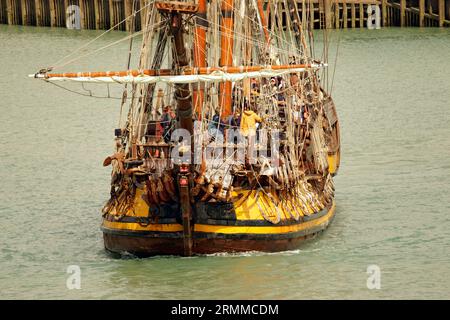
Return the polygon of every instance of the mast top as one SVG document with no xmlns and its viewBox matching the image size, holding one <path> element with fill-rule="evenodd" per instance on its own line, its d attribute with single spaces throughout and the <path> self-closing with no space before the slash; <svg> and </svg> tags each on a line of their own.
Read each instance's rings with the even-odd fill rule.
<svg viewBox="0 0 450 320">
<path fill-rule="evenodd" d="M 193 3 L 188 2 L 172 1 L 157 1 L 155 4 L 156 8 L 160 11 L 171 13 L 173 12 L 191 14 L 196 13 L 198 10 L 198 5 Z"/>
</svg>

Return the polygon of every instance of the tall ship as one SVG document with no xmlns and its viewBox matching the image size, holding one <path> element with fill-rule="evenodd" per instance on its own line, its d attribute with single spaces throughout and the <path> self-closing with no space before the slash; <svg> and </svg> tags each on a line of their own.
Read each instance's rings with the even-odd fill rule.
<svg viewBox="0 0 450 320">
<path fill-rule="evenodd" d="M 111 175 L 110 198 L 103 207 L 101 228 L 106 250 L 116 253 L 129 253 L 139 256 L 209 254 L 223 252 L 261 251 L 272 252 L 296 249 L 306 240 L 313 238 L 327 228 L 335 216 L 334 186 L 333 179 L 338 170 L 340 161 L 340 133 L 336 109 L 324 79 L 328 79 L 326 40 L 321 60 L 315 57 L 314 37 L 305 5 L 294 0 L 273 0 L 147 1 L 144 6 L 135 7 L 125 23 L 133 23 L 138 10 L 144 18 L 137 66 L 131 66 L 131 51 L 125 70 L 56 73 L 49 67 L 31 76 L 49 82 L 70 82 L 114 84 L 123 87 L 118 128 L 114 132 L 114 149 L 102 165 L 112 167 Z"/>
</svg>

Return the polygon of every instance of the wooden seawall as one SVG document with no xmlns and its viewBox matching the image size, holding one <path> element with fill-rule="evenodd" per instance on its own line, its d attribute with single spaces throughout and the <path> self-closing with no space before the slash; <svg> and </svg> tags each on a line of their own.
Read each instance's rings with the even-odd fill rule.
<svg viewBox="0 0 450 320">
<path fill-rule="evenodd" d="M 368 6 L 378 5 L 381 26 L 417 26 L 424 27 L 428 26 L 435 27 L 450 26 L 450 0 L 304 0 L 298 2 L 299 12 L 302 17 L 311 17 L 310 22 L 311 27 L 315 29 L 332 28 L 355 28 L 368 27 Z M 66 27 L 67 8 L 73 5 L 78 6 L 80 14 L 79 25 L 80 29 L 108 29 L 114 27 L 118 30 L 141 30 L 143 10 L 136 15 L 133 23 L 119 23 L 132 13 L 132 6 L 133 0 L 0 0 L 0 24 L 60 27 Z M 136 0 L 136 10 L 143 8 L 146 0 Z M 373 18 L 369 18 L 369 23 L 374 22 Z"/>
</svg>

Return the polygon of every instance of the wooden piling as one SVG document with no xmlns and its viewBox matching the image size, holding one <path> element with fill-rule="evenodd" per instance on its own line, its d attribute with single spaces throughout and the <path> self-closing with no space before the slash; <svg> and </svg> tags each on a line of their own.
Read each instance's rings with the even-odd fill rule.
<svg viewBox="0 0 450 320">
<path fill-rule="evenodd" d="M 339 12 L 340 14 L 339 9 L 339 4 L 338 0 L 335 0 L 335 28 L 338 29 L 340 28 L 340 19 Z"/>
<path fill-rule="evenodd" d="M 359 5 L 359 27 L 362 28 L 364 27 L 364 6 L 361 2 Z"/>
<path fill-rule="evenodd" d="M 94 0 L 95 13 L 96 19 L 96 28 L 99 29 L 105 29 L 104 10 L 103 0 Z"/>
<path fill-rule="evenodd" d="M 35 10 L 36 26 L 42 26 L 43 22 L 42 21 L 42 5 L 41 0 L 34 0 L 35 2 Z"/>
<path fill-rule="evenodd" d="M 80 25 L 81 29 L 85 29 L 86 28 L 86 24 L 85 7 L 85 0 L 79 0 L 80 18 Z"/>
<path fill-rule="evenodd" d="M 61 20 L 61 2 L 57 0 L 55 0 L 53 1 L 54 5 L 54 20 L 55 18 L 54 26 L 57 27 L 61 27 L 66 26 L 65 24 L 63 25 Z"/>
<path fill-rule="evenodd" d="M 51 27 L 55 27 L 56 25 L 56 17 L 55 4 L 55 0 L 49 0 L 50 19 L 50 25 Z"/>
<path fill-rule="evenodd" d="M 115 21 L 114 14 L 114 8 L 113 1 L 111 0 L 109 0 L 109 12 L 110 24 L 110 28 L 114 27 L 116 23 Z"/>
<path fill-rule="evenodd" d="M 405 26 L 405 18 L 406 4 L 406 0 L 400 0 L 400 26 L 403 27 Z"/>
<path fill-rule="evenodd" d="M 419 26 L 422 27 L 424 26 L 425 7 L 425 0 L 419 0 Z"/>
<path fill-rule="evenodd" d="M 356 27 L 356 12 L 355 3 L 351 3 L 351 27 L 354 28 Z"/>
<path fill-rule="evenodd" d="M 385 27 L 387 26 L 387 12 L 386 8 L 387 0 L 382 0 L 382 8 L 381 12 L 382 16 L 382 26 Z"/>
<path fill-rule="evenodd" d="M 8 0 L 6 1 L 7 11 L 7 20 L 9 25 L 12 25 L 13 23 L 13 17 L 12 6 L 13 8 L 12 0 Z"/>
<path fill-rule="evenodd" d="M 120 17 L 120 3 L 112 0 L 109 0 L 109 14 L 111 26 L 111 29 L 113 26 L 115 30 L 122 30 L 123 28 L 123 24 L 119 24 L 121 20 Z"/>
<path fill-rule="evenodd" d="M 439 23 L 439 27 L 443 27 L 444 26 L 445 14 L 445 4 L 444 0 L 438 0 L 438 9 Z"/>
<path fill-rule="evenodd" d="M 342 4 L 343 6 L 343 18 L 342 16 L 343 24 L 343 28 L 345 28 L 346 30 L 347 26 L 348 19 L 347 14 L 348 12 L 346 0 L 344 0 Z"/>
<path fill-rule="evenodd" d="M 312 31 L 314 28 L 314 5 L 312 1 L 310 3 L 309 1 L 308 7 L 310 23 L 310 26 L 309 26 Z"/>
<path fill-rule="evenodd" d="M 145 29 L 145 25 L 146 19 L 147 8 L 141 10 L 140 14 L 141 18 L 141 30 L 143 30 Z M 144 7 L 146 4 L 145 0 L 140 0 L 140 8 L 144 8 Z"/>
<path fill-rule="evenodd" d="M 67 17 L 68 19 L 67 14 L 67 10 L 69 6 L 69 0 L 64 0 L 64 15 L 66 19 L 66 25 L 67 23 Z"/>
<path fill-rule="evenodd" d="M 27 4 L 25 0 L 22 0 L 20 1 L 21 9 L 22 25 L 28 25 L 27 10 Z"/>
<path fill-rule="evenodd" d="M 100 29 L 100 23 L 99 10 L 98 1 L 96 0 L 92 0 L 91 7 L 92 7 L 91 10 L 93 11 L 91 15 L 93 20 L 92 24 L 92 28 L 96 30 Z"/>
<path fill-rule="evenodd" d="M 134 31 L 134 27 L 132 24 L 133 19 L 131 19 L 132 11 L 132 0 L 125 0 L 124 3 L 125 17 L 128 18 L 126 22 L 126 31 Z"/>
<path fill-rule="evenodd" d="M 332 0 L 324 0 L 324 4 L 325 20 L 325 26 L 327 29 L 331 29 L 332 27 L 332 20 L 331 16 L 332 12 L 331 13 Z"/>
</svg>

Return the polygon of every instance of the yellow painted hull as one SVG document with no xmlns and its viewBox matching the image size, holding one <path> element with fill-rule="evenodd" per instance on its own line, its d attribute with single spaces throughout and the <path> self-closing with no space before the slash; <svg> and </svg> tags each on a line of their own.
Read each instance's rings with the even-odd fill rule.
<svg viewBox="0 0 450 320">
<path fill-rule="evenodd" d="M 244 201 L 235 203 L 232 207 L 228 204 L 197 204 L 197 215 L 194 219 L 193 232 L 193 245 L 192 250 L 194 254 L 208 254 L 220 252 L 263 251 L 269 252 L 282 251 L 296 249 L 303 241 L 314 237 L 326 229 L 333 219 L 335 214 L 335 201 L 317 211 L 308 206 L 308 212 L 303 212 L 299 209 L 294 215 L 291 210 L 296 208 L 295 199 L 285 199 L 283 206 L 278 202 L 279 221 L 275 223 L 269 213 L 270 208 L 274 208 L 275 203 L 268 198 L 263 196 L 256 197 L 251 194 Z M 117 219 L 117 215 L 109 214 L 104 216 L 102 226 L 104 237 L 105 246 L 108 251 L 122 253 L 127 252 L 141 256 L 160 255 L 183 255 L 183 228 L 181 220 L 176 217 L 160 218 L 156 221 L 148 217 L 148 209 L 137 193 L 134 210 Z M 217 211 L 223 210 L 222 206 L 227 206 L 233 214 L 224 219 L 223 214 Z M 267 211 L 264 215 L 261 211 L 263 203 Z M 218 213 L 217 217 L 211 216 L 211 212 Z"/>
<path fill-rule="evenodd" d="M 115 252 L 128 252 L 139 255 L 162 255 L 167 254 L 182 255 L 186 253 L 200 254 L 221 252 L 262 251 L 272 252 L 296 249 L 304 240 L 314 237 L 328 227 L 335 215 L 334 186 L 331 177 L 336 175 L 339 169 L 341 157 L 340 142 L 340 130 L 333 102 L 329 96 L 327 103 L 331 103 L 330 119 L 334 119 L 331 136 L 333 143 L 329 146 L 327 160 L 327 172 L 321 176 L 306 176 L 294 186 L 276 191 L 262 190 L 245 190 L 233 191 L 231 195 L 232 202 L 212 202 L 211 198 L 224 199 L 209 196 L 207 192 L 194 195 L 198 202 L 191 203 L 192 213 L 185 209 L 186 216 L 182 219 L 180 203 L 172 202 L 155 205 L 163 200 L 167 202 L 169 195 L 159 198 L 154 186 L 150 193 L 146 185 L 132 189 L 133 195 L 126 195 L 127 202 L 115 203 L 112 208 L 109 204 L 103 219 L 102 228 L 106 249 Z M 185 208 L 189 206 L 189 195 L 184 202 Z M 171 199 L 177 198 L 172 189 Z M 210 199 L 209 202 L 198 201 L 198 199 Z M 186 246 L 186 239 L 192 239 Z M 307 179 L 314 179 L 311 184 Z"/>
</svg>

